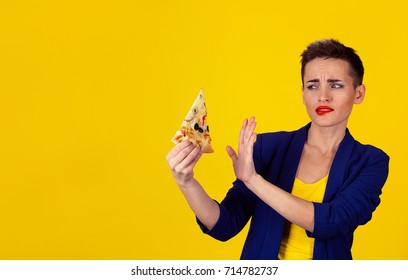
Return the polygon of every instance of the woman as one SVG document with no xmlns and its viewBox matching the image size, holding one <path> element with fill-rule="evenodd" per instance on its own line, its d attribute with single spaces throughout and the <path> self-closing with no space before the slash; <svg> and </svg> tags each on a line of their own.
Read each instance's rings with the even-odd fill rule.
<svg viewBox="0 0 408 280">
<path fill-rule="evenodd" d="M 204 232 L 217 239 L 225 241 L 237 234 L 252 217 L 250 229 L 240 259 L 352 259 L 351 250 L 354 232 L 357 227 L 368 222 L 380 201 L 381 190 L 387 178 L 389 158 L 382 150 L 369 145 L 363 145 L 354 140 L 346 126 L 354 104 L 359 104 L 364 100 L 365 87 L 362 83 L 364 70 L 361 60 L 352 48 L 347 47 L 334 39 L 312 42 L 302 54 L 302 96 L 311 122 L 297 131 L 255 134 L 255 117 L 244 121 L 239 137 L 238 154 L 228 145 L 227 152 L 231 158 L 237 179 L 220 204 L 211 199 L 194 177 L 193 169 L 203 152 L 189 142 L 183 142 L 175 146 L 167 155 L 167 160 L 177 184 L 197 217 L 198 222 Z"/>
</svg>

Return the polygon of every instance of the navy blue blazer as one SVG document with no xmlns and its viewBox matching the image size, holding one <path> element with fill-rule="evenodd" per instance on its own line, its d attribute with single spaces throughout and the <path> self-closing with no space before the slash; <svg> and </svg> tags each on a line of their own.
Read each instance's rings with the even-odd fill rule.
<svg viewBox="0 0 408 280">
<path fill-rule="evenodd" d="M 346 134 L 339 146 L 331 167 L 324 197 L 323 203 L 314 203 L 315 217 L 313 233 L 306 231 L 309 237 L 315 238 L 313 259 L 352 259 L 351 249 L 353 241 L 353 235 L 357 226 L 367 223 L 371 218 L 374 211 L 380 202 L 380 195 L 388 175 L 389 157 L 381 150 L 373 146 L 361 144 L 353 138 L 347 129 Z M 284 229 L 285 219 L 248 189 L 242 181 L 236 180 L 224 199 L 219 205 L 220 209 L 220 216 L 215 226 L 210 231 L 197 220 L 203 232 L 221 241 L 225 241 L 238 234 L 252 217 L 248 234 L 241 255 L 241 259 L 277 259 Z M 259 134 L 254 146 L 254 162 L 256 170 L 263 178 L 288 192 L 291 192 L 305 141 L 310 127 L 310 123 L 296 131 Z"/>
</svg>

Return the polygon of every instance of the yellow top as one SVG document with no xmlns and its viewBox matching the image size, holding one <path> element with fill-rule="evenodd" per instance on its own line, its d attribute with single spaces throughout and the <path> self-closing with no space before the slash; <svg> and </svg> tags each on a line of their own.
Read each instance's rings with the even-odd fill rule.
<svg viewBox="0 0 408 280">
<path fill-rule="evenodd" d="M 298 226 L 287 221 L 286 222 L 278 258 L 284 260 L 309 260 L 313 258 L 314 238 L 307 237 L 305 229 Z M 319 181 L 311 184 L 307 184 L 296 178 L 295 179 L 293 187 L 292 194 L 303 199 L 314 202 L 322 202 L 327 184 L 328 175 Z"/>
</svg>

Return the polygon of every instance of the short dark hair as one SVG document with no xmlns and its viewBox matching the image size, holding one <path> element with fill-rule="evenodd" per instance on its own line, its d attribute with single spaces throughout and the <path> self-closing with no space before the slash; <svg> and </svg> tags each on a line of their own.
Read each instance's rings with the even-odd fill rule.
<svg viewBox="0 0 408 280">
<path fill-rule="evenodd" d="M 301 72 L 302 84 L 306 65 L 312 60 L 318 58 L 334 58 L 343 60 L 349 63 L 350 72 L 349 73 L 353 79 L 354 87 L 356 87 L 362 84 L 364 73 L 364 69 L 363 64 L 360 58 L 354 49 L 346 46 L 341 43 L 337 40 L 333 39 L 326 39 L 313 42 L 306 48 L 301 55 Z"/>
</svg>

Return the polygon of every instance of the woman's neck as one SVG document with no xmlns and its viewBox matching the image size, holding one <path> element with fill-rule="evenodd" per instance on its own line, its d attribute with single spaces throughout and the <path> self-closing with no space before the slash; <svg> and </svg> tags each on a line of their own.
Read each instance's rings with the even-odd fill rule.
<svg viewBox="0 0 408 280">
<path fill-rule="evenodd" d="M 308 132 L 308 137 L 306 142 L 307 144 L 317 148 L 323 153 L 332 152 L 336 152 L 339 145 L 343 139 L 345 135 L 346 131 L 346 126 L 336 127 L 321 127 L 316 125 L 312 124 Z"/>
</svg>

